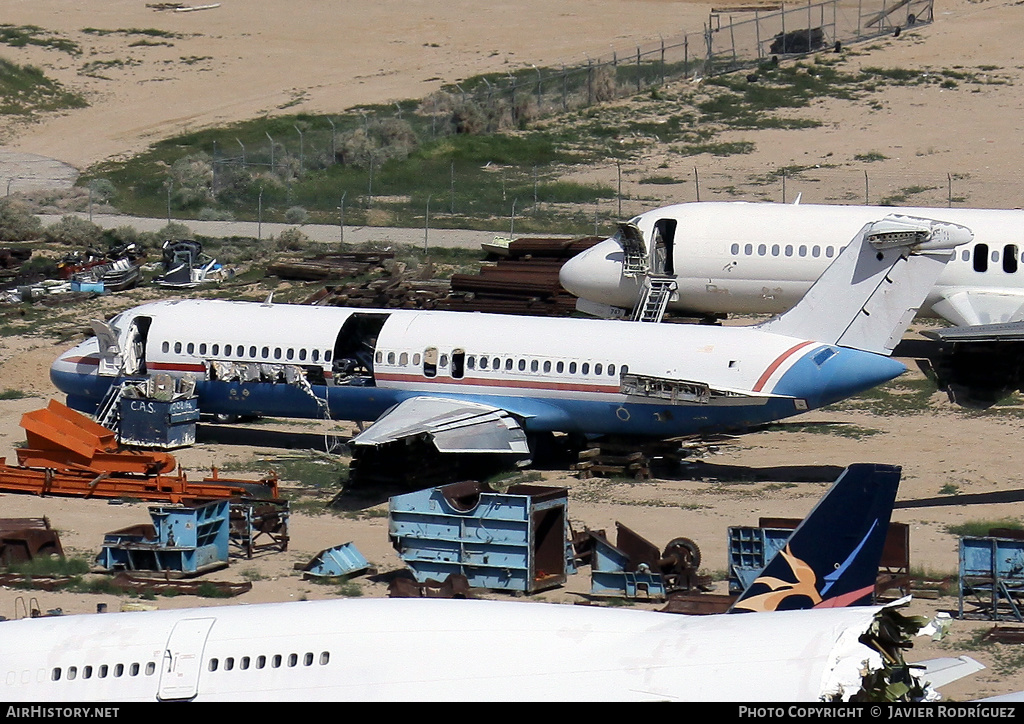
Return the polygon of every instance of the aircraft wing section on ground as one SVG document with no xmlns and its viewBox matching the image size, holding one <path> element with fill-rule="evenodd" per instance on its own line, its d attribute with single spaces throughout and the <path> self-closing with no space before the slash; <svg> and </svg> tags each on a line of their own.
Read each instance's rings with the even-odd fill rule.
<svg viewBox="0 0 1024 724">
<path fill-rule="evenodd" d="M 982 664 L 969 656 L 963 655 L 958 657 L 947 657 L 912 663 L 911 666 L 920 680 L 929 683 L 933 689 L 938 689 L 948 684 L 987 668 Z"/>
<path fill-rule="evenodd" d="M 971 290 L 950 288 L 939 301 L 932 304 L 933 311 L 954 324 L 960 326 L 986 325 L 1019 321 L 1024 318 L 1024 292 L 1016 292 L 1008 290 L 998 291 L 990 291 L 982 289 Z"/>
<path fill-rule="evenodd" d="M 353 438 L 353 445 L 376 446 L 424 434 L 430 436 L 439 453 L 503 453 L 529 455 L 525 432 L 516 420 L 503 409 L 479 403 L 442 397 L 420 396 L 406 399 L 382 415 L 370 428 Z"/>
<path fill-rule="evenodd" d="M 942 342 L 1017 342 L 1024 341 L 1024 321 L 993 324 L 979 325 L 969 325 L 957 327 L 929 330 L 922 332 L 923 336 Z"/>
</svg>

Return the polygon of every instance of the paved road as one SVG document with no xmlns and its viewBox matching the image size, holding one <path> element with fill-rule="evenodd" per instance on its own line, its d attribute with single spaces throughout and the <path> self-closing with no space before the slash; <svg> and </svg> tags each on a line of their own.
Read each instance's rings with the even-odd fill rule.
<svg viewBox="0 0 1024 724">
<path fill-rule="evenodd" d="M 209 237 L 227 237 L 236 236 L 268 239 L 295 225 L 236 221 L 208 221 L 172 219 L 172 221 L 184 224 L 196 234 Z M 385 227 L 345 226 L 344 231 L 344 242 L 354 244 L 377 242 L 414 245 L 422 247 L 424 243 L 424 229 Z M 496 236 L 495 232 L 470 230 L 430 229 L 426 235 L 427 247 L 460 248 L 479 248 L 480 244 L 491 240 Z M 167 224 L 166 218 L 158 219 L 106 214 L 94 214 L 91 221 L 105 229 L 130 226 L 140 231 L 158 231 Z M 342 231 L 339 226 L 306 224 L 298 228 L 313 241 L 323 243 L 335 243 L 341 240 Z M 60 220 L 62 215 L 39 215 L 44 226 Z M 88 213 L 77 213 L 78 217 L 89 218 Z"/>
</svg>

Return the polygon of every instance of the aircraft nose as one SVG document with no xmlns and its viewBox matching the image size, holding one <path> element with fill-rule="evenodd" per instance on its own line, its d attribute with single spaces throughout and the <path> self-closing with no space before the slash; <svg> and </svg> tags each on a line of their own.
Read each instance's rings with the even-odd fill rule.
<svg viewBox="0 0 1024 724">
<path fill-rule="evenodd" d="M 613 239 L 607 239 L 577 255 L 563 265 L 559 276 L 561 285 L 568 291 L 576 296 L 591 301 L 631 309 L 635 304 L 639 288 L 639 281 L 635 278 L 622 276 L 623 253 L 619 243 Z"/>
<path fill-rule="evenodd" d="M 60 355 L 50 366 L 50 379 L 56 388 L 67 395 L 67 405 L 81 411 L 92 412 L 110 384 L 112 378 L 97 375 L 99 360 L 95 338 L 91 338 Z"/>
</svg>

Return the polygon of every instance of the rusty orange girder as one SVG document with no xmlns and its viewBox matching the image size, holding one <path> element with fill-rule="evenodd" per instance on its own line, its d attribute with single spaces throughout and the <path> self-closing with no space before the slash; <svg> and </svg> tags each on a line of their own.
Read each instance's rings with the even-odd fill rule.
<svg viewBox="0 0 1024 724">
<path fill-rule="evenodd" d="M 114 432 L 94 422 L 87 417 L 52 399 L 46 408 L 25 413 L 20 424 L 26 431 L 28 447 L 17 450 L 18 464 L 29 467 L 65 468 L 75 464 L 101 472 L 115 472 L 144 475 L 154 475 L 172 472 L 176 466 L 176 459 L 168 453 L 153 451 L 133 451 L 119 450 Z"/>
<path fill-rule="evenodd" d="M 46 408 L 26 413 L 20 423 L 26 431 L 29 448 L 17 449 L 19 466 L 6 465 L 6 458 L 0 458 L 0 490 L 35 494 L 108 498 L 123 497 L 175 503 L 198 499 L 219 499 L 243 496 L 279 498 L 277 476 L 255 481 L 219 477 L 215 467 L 211 475 L 199 482 L 189 482 L 185 474 L 180 470 L 174 457 L 164 452 L 119 450 L 113 432 L 53 399 Z"/>
<path fill-rule="evenodd" d="M 257 482 L 219 477 L 216 472 L 199 482 L 189 482 L 183 472 L 171 475 L 134 476 L 121 473 L 99 472 L 85 467 L 69 467 L 59 471 L 49 468 L 42 469 L 6 465 L 6 458 L 0 458 L 0 490 L 8 492 L 21 492 L 45 496 L 50 495 L 92 498 L 133 498 L 141 500 L 180 503 L 197 499 L 221 499 L 254 495 L 254 486 L 270 498 L 278 498 L 278 482 L 276 477 Z"/>
</svg>

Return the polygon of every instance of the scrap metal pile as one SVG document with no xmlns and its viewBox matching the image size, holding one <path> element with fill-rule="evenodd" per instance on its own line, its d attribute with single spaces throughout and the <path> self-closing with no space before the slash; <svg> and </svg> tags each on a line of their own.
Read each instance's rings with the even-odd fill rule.
<svg viewBox="0 0 1024 724">
<path fill-rule="evenodd" d="M 102 498 L 127 497 L 152 501 L 181 502 L 239 497 L 239 496 L 279 498 L 276 477 L 255 481 L 220 478 L 215 468 L 211 475 L 198 482 L 190 482 L 184 472 L 177 468 L 176 458 L 165 452 L 124 450 L 119 448 L 113 432 L 58 402 L 51 401 L 48 407 L 24 414 L 21 424 L 27 435 L 27 447 L 17 450 L 18 466 L 10 466 L 0 457 L 0 491 Z"/>
<path fill-rule="evenodd" d="M 493 265 L 482 266 L 478 274 L 454 274 L 451 279 L 451 294 L 437 307 L 443 309 L 541 316 L 567 316 L 575 310 L 576 297 L 564 290 L 559 281 L 559 272 L 565 262 L 602 240 L 598 237 L 580 237 L 573 239 L 543 238 L 527 238 L 517 239 L 508 244 L 507 257 L 501 258 Z"/>
<path fill-rule="evenodd" d="M 268 267 L 268 274 L 284 278 L 316 281 L 363 275 L 375 271 L 384 271 L 383 276 L 372 280 L 327 286 L 305 300 L 307 304 L 373 308 L 437 309 L 545 316 L 567 316 L 575 310 L 576 297 L 565 291 L 559 281 L 559 271 L 565 262 L 600 241 L 598 237 L 582 237 L 574 239 L 546 238 L 520 238 L 501 248 L 497 259 L 484 263 L 476 274 L 453 274 L 450 281 L 432 279 L 430 268 L 414 273 L 407 272 L 404 264 L 394 260 L 393 252 L 372 252 L 320 255 L 308 260 L 279 262 Z"/>
</svg>

